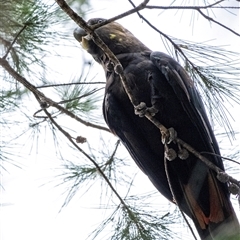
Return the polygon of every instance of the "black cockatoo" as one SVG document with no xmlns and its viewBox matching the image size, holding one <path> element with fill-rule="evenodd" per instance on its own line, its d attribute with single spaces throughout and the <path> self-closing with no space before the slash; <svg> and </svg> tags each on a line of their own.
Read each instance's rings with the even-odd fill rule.
<svg viewBox="0 0 240 240">
<path fill-rule="evenodd" d="M 193 220 L 201 239 L 238 239 L 239 224 L 230 201 L 228 188 L 226 183 L 222 183 L 217 179 L 216 174 L 192 154 L 181 157 L 180 153 L 183 149 L 173 142 L 167 146 L 179 153 L 175 160 L 167 162 L 167 177 L 164 162 L 164 147 L 159 129 L 146 118 L 137 116 L 133 105 L 130 101 L 125 91 L 120 78 L 115 72 L 106 54 L 100 49 L 83 29 L 77 28 L 74 32 L 75 38 L 81 43 L 83 48 L 104 68 L 106 77 L 106 86 L 103 104 L 103 112 L 105 120 L 111 131 L 118 136 L 123 144 L 127 149 L 135 162 L 148 177 L 161 194 L 174 203 Z M 131 89 L 135 99 L 155 109 L 155 118 L 167 128 L 174 128 L 179 138 L 189 144 L 198 152 L 211 153 L 206 155 L 209 160 L 224 171 L 219 148 L 199 94 L 187 73 L 173 58 L 161 52 L 153 52 L 140 41 L 129 31 L 115 21 L 94 30 L 119 60 L 123 68 L 128 85 Z M 88 20 L 88 25 L 94 25 L 105 20 L 100 18 Z"/>
</svg>

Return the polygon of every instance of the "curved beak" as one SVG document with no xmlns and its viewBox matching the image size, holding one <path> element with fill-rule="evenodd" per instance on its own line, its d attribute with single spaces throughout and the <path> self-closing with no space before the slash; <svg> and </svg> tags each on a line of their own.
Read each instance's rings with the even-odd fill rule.
<svg viewBox="0 0 240 240">
<path fill-rule="evenodd" d="M 84 30 L 79 27 L 75 29 L 73 33 L 74 36 L 77 41 L 82 42 L 82 38 L 88 34 L 84 31 Z"/>
</svg>

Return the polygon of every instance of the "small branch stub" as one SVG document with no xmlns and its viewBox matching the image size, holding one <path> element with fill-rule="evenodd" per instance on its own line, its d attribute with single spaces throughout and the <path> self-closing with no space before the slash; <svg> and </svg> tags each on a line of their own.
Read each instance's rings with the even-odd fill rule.
<svg viewBox="0 0 240 240">
<path fill-rule="evenodd" d="M 87 140 L 85 137 L 79 136 L 76 138 L 76 142 L 79 143 L 81 143 L 82 144 L 86 142 Z"/>
<path fill-rule="evenodd" d="M 239 186 L 235 185 L 237 184 L 232 183 L 229 185 L 229 189 L 230 193 L 232 193 L 234 195 L 240 194 L 240 190 Z"/>
<path fill-rule="evenodd" d="M 225 183 L 229 181 L 229 175 L 227 173 L 223 172 L 219 172 L 217 175 L 218 180 L 221 182 Z"/>
</svg>

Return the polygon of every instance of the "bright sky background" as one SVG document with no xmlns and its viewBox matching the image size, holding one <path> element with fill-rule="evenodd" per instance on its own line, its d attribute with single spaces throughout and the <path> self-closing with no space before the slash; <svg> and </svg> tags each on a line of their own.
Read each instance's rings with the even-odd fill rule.
<svg viewBox="0 0 240 240">
<path fill-rule="evenodd" d="M 50 146 L 47 150 L 46 144 L 39 148 L 38 153 L 34 150 L 30 155 L 28 147 L 23 148 L 21 154 L 25 153 L 25 159 L 21 159 L 21 163 L 22 169 L 11 167 L 8 168 L 9 173 L 3 172 L 3 176 L 2 181 L 4 189 L 1 190 L 1 203 L 8 204 L 0 209 L 0 240 L 13 240 L 17 239 L 32 240 L 50 240 L 54 239 L 63 240 L 69 239 L 74 240 L 85 239 L 93 225 L 100 222 L 105 217 L 102 211 L 97 209 L 98 198 L 100 194 L 97 188 L 94 195 L 85 194 L 84 196 L 78 196 L 73 199 L 70 204 L 59 213 L 60 208 L 64 200 L 63 193 L 66 188 L 62 187 L 54 188 L 54 184 L 45 184 L 54 180 L 54 176 L 60 173 L 60 164 L 59 160 L 55 158 L 54 151 L 48 151 L 54 146 Z M 195 18 L 194 29 L 190 23 L 192 11 L 184 11 L 183 14 L 175 10 L 164 11 L 160 16 L 158 11 L 154 11 L 148 10 L 141 13 L 151 22 L 158 26 L 160 30 L 175 37 L 201 42 L 212 40 L 209 44 L 218 45 L 226 45 L 234 51 L 239 50 L 239 38 L 213 24 L 210 25 L 206 20 L 202 20 L 199 16 Z M 134 14 L 119 21 L 151 49 L 166 52 L 158 34 L 151 29 Z M 102 0 L 91 0 L 93 9 L 89 11 L 87 19 L 94 17 L 100 17 L 109 18 L 121 13 L 131 8 L 130 4 L 125 0 L 114 0 L 110 1 Z M 79 45 L 79 50 L 73 49 L 59 49 L 59 54 L 63 53 L 64 56 L 67 52 L 73 59 L 55 59 L 52 63 L 52 69 L 56 69 L 63 77 L 58 81 L 64 81 L 64 78 L 69 78 L 79 73 L 78 64 L 81 60 L 82 51 Z M 239 15 L 236 17 L 219 11 L 218 15 L 220 20 L 238 32 L 239 30 Z M 240 132 L 240 106 L 235 106 L 229 109 L 235 121 L 231 124 L 236 132 Z M 153 189 L 147 178 L 139 173 L 139 186 L 135 183 L 139 191 Z M 99 73 L 96 80 L 105 81 L 103 71 L 99 65 L 95 64 L 95 71 Z M 97 136 L 91 134 L 91 130 L 87 129 L 88 136 L 93 139 Z M 233 143 L 239 149 L 240 139 L 239 138 Z M 151 5 L 158 4 L 160 1 L 151 1 Z M 229 1 L 230 6 L 233 2 L 237 7 L 237 1 Z M 168 205 L 167 201 L 163 199 L 161 203 Z M 73 29 L 69 29 L 69 34 L 72 34 Z M 223 143 L 225 148 L 229 143 Z M 135 1 L 136 4 L 142 1 Z M 240 168 L 237 164 L 235 168 Z M 134 173 L 137 168 L 133 168 Z"/>
</svg>

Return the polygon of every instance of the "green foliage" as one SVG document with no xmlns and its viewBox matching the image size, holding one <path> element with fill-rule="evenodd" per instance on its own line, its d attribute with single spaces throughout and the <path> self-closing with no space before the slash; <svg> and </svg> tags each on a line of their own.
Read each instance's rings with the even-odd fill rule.
<svg viewBox="0 0 240 240">
<path fill-rule="evenodd" d="M 239 66 L 240 62 L 238 52 L 229 51 L 226 47 L 220 46 L 214 46 L 202 43 L 196 43 L 173 38 L 174 42 L 181 50 L 185 56 L 180 51 L 173 48 L 172 55 L 174 55 L 178 61 L 182 62 L 186 70 L 193 80 L 201 95 L 209 115 L 215 121 L 220 125 L 224 127 L 226 132 L 233 136 L 234 132 L 229 121 L 229 113 L 227 108 L 226 110 L 226 102 L 237 104 L 240 104 L 239 89 L 240 85 L 239 81 L 240 70 Z"/>
<path fill-rule="evenodd" d="M 71 110 L 72 112 L 80 114 L 84 112 L 85 113 L 87 113 L 98 108 L 95 105 L 99 99 L 97 95 L 93 95 L 100 89 L 92 89 L 94 90 L 87 89 L 84 85 L 78 84 L 80 85 L 71 85 L 57 88 L 59 94 L 62 99 L 60 103 L 64 105 L 64 106 L 67 110 Z"/>
<path fill-rule="evenodd" d="M 51 70 L 46 62 L 46 58 L 57 54 L 54 50 L 59 46 L 70 45 L 72 36 L 69 37 L 68 28 L 62 28 L 62 25 L 72 28 L 70 19 L 64 13 L 54 2 L 43 1 L 39 0 L 35 1 L 27 0 L 20 1 L 15 0 L 11 1 L 0 1 L 0 52 L 1 58 L 6 59 L 15 70 L 33 84 L 40 85 L 47 85 L 53 82 L 51 74 Z M 15 145 L 14 141 L 21 142 L 21 138 L 25 139 L 28 135 L 31 140 L 31 144 L 38 143 L 38 136 L 39 132 L 45 132 L 46 126 L 57 146 L 59 142 L 52 124 L 47 120 L 39 106 L 25 106 L 32 103 L 36 103 L 29 91 L 20 84 L 5 71 L 1 67 L 0 71 L 1 81 L 0 112 L 1 112 L 1 138 L 4 139 L 1 143 L 1 159 L 5 161 L 0 163 L 0 167 L 6 169 L 5 165 L 8 163 L 14 163 L 14 159 L 18 156 L 18 148 L 25 142 Z M 67 86 L 63 87 L 59 86 L 55 92 L 53 87 L 51 92 L 54 96 L 64 100 L 63 106 L 70 111 L 75 112 L 86 117 L 86 113 L 89 113 L 96 108 L 97 97 L 92 97 L 92 94 L 98 89 L 91 89 L 86 85 Z M 71 1 L 71 5 L 79 9 L 89 7 L 88 1 Z M 63 114 L 50 109 L 53 114 L 61 115 Z M 79 81 L 83 81 L 80 76 Z"/>
<path fill-rule="evenodd" d="M 8 61 L 10 61 L 20 74 L 24 71 L 33 71 L 35 64 L 43 68 L 47 67 L 42 59 L 48 51 L 49 47 L 53 47 L 59 44 L 55 39 L 62 38 L 69 38 L 65 34 L 63 30 L 60 33 L 58 30 L 62 24 L 66 25 L 69 23 L 69 19 L 54 2 L 46 3 L 41 0 L 32 1 L 30 0 L 21 0 L 23 1 L 14 0 L 12 1 L 1 1 L 0 14 L 0 44 L 3 53 L 9 54 Z M 89 5 L 87 0 L 82 0 L 80 1 L 70 1 L 72 5 L 73 5 L 79 10 Z"/>
<path fill-rule="evenodd" d="M 52 38 L 53 35 L 48 29 L 52 19 L 50 18 L 53 13 L 49 12 L 53 9 L 40 1 L 5 1 L 1 5 L 0 16 L 1 14 L 0 35 L 1 43 L 4 48 L 4 51 L 10 51 L 10 55 L 11 59 L 8 59 L 16 68 L 18 72 L 21 72 L 23 69 L 30 70 L 28 65 L 41 59 L 36 56 L 36 51 L 44 50 L 41 45 L 46 45 L 49 41 L 49 34 Z M 16 43 L 13 45 L 11 44 Z"/>
<path fill-rule="evenodd" d="M 156 193 L 148 193 L 147 195 L 139 196 L 132 196 L 126 197 L 125 202 L 128 204 L 124 206 L 120 204 L 113 211 L 106 219 L 106 220 L 101 223 L 98 228 L 89 235 L 89 239 L 94 239 L 98 236 L 102 235 L 103 230 L 108 231 L 108 235 L 104 235 L 104 239 L 109 240 L 156 240 L 161 239 L 165 240 L 170 239 L 180 239 L 180 237 L 173 233 L 172 229 L 175 227 L 176 222 L 177 222 L 175 218 L 179 218 L 179 212 L 175 211 L 171 213 L 157 210 L 152 208 L 153 203 L 147 202 Z M 109 226 L 111 227 L 109 231 Z"/>
</svg>

